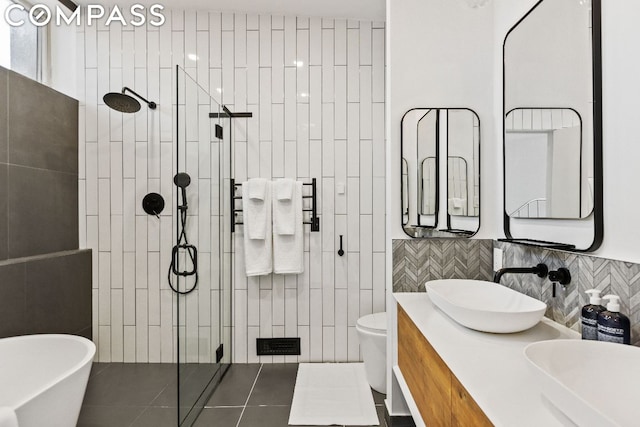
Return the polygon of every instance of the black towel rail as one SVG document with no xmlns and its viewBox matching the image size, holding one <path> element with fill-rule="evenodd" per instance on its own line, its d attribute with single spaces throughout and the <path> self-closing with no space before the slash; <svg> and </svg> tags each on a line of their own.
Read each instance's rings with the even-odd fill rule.
<svg viewBox="0 0 640 427">
<path fill-rule="evenodd" d="M 320 232 L 320 219 L 317 210 L 317 182 L 316 178 L 312 178 L 312 183 L 303 183 L 303 187 L 311 187 L 311 194 L 302 196 L 303 199 L 311 199 L 311 208 L 302 208 L 303 212 L 309 212 L 311 213 L 309 221 L 303 221 L 303 224 L 307 224 L 311 225 L 311 232 Z M 235 232 L 235 225 L 243 225 L 243 221 L 237 221 L 238 214 L 243 212 L 243 209 L 236 208 L 236 201 L 242 199 L 242 196 L 236 195 L 236 191 L 243 183 L 236 183 L 234 178 L 230 180 L 231 208 L 231 218 L 230 222 L 231 228 L 231 232 Z"/>
</svg>

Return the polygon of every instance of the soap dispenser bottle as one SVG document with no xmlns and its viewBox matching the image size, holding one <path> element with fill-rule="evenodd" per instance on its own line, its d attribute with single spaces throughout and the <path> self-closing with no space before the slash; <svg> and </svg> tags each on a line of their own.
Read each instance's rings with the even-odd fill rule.
<svg viewBox="0 0 640 427">
<path fill-rule="evenodd" d="M 599 341 L 613 342 L 615 343 L 630 344 L 630 321 L 628 317 L 620 313 L 620 297 L 613 295 L 607 295 L 603 298 L 609 300 L 605 310 L 598 315 L 598 324 L 597 328 Z"/>
<path fill-rule="evenodd" d="M 582 335 L 582 339 L 589 340 L 597 340 L 598 338 L 597 330 L 598 320 L 598 316 L 601 312 L 605 311 L 605 307 L 601 305 L 602 298 L 600 296 L 601 291 L 596 289 L 592 289 L 585 292 L 590 295 L 589 304 L 584 306 L 581 313 Z"/>
</svg>

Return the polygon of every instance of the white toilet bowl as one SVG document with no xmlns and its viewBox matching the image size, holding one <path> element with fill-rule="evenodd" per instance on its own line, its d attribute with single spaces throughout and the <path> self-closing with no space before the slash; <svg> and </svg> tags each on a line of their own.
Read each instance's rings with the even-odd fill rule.
<svg viewBox="0 0 640 427">
<path fill-rule="evenodd" d="M 358 319 L 356 326 L 367 377 L 370 386 L 375 390 L 386 395 L 386 346 L 387 328 L 386 313 L 382 312 L 364 316 Z"/>
</svg>

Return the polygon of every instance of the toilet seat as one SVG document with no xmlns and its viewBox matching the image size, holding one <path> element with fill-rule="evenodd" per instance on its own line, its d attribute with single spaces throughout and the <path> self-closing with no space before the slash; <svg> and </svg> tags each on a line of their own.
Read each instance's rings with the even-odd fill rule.
<svg viewBox="0 0 640 427">
<path fill-rule="evenodd" d="M 367 315 L 359 318 L 356 324 L 357 328 L 365 332 L 381 334 L 386 334 L 387 328 L 387 323 L 386 312 L 381 312 Z"/>
</svg>

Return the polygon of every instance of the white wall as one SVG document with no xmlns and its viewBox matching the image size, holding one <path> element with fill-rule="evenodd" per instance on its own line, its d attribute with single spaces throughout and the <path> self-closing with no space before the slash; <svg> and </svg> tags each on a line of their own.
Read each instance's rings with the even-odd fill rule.
<svg viewBox="0 0 640 427">
<path fill-rule="evenodd" d="M 497 200 L 484 195 L 495 193 L 497 178 L 494 158 L 498 158 L 497 152 L 501 142 L 494 130 L 495 112 L 493 104 L 493 76 L 495 65 L 493 61 L 493 15 L 490 7 L 471 9 L 462 1 L 440 0 L 406 0 L 402 2 L 387 0 L 388 53 L 387 58 L 387 135 L 388 145 L 387 168 L 388 172 L 387 191 L 389 201 L 387 205 L 387 270 L 388 295 L 387 308 L 389 322 L 388 345 L 388 362 L 390 366 L 396 363 L 397 353 L 391 344 L 395 338 L 395 303 L 391 294 L 391 240 L 407 238 L 401 227 L 400 190 L 400 122 L 403 114 L 409 109 L 419 107 L 466 107 L 474 110 L 480 118 L 481 132 L 481 227 L 477 236 L 483 238 L 494 238 L 501 227 L 501 217 Z M 389 409 L 392 414 L 400 414 L 406 411 L 400 399 L 394 398 L 393 380 L 389 375 Z"/>
<path fill-rule="evenodd" d="M 350 361 L 361 360 L 354 323 L 362 315 L 385 308 L 384 75 L 384 24 L 364 21 L 173 11 L 164 26 L 157 28 L 86 27 L 79 35 L 80 139 L 80 208 L 81 246 L 94 248 L 94 328 L 99 361 L 174 362 L 175 319 L 172 294 L 165 282 L 173 236 L 170 208 L 158 220 L 145 214 L 139 206 L 146 192 L 157 191 L 172 201 L 173 151 L 173 68 L 179 63 L 232 110 L 254 112 L 254 118 L 237 121 L 234 131 L 235 177 L 239 182 L 251 177 L 319 179 L 321 233 L 305 233 L 305 273 L 297 277 L 276 275 L 247 279 L 244 273 L 241 229 L 236 236 L 233 306 L 233 341 L 235 362 L 284 361 L 285 357 L 256 357 L 255 337 L 301 336 L 302 355 L 285 361 Z M 119 89 L 125 84 L 159 102 L 158 112 L 143 111 L 127 116 L 110 112 L 101 99 L 105 93 Z M 215 326 L 215 312 L 201 295 L 198 303 L 190 305 L 206 337 L 208 325 Z M 336 255 L 339 234 L 344 236 L 344 258 Z M 345 185 L 346 194 L 336 194 L 339 184 Z M 190 239 L 203 244 L 205 236 Z M 197 54 L 198 60 L 189 59 L 189 54 Z"/>
</svg>

